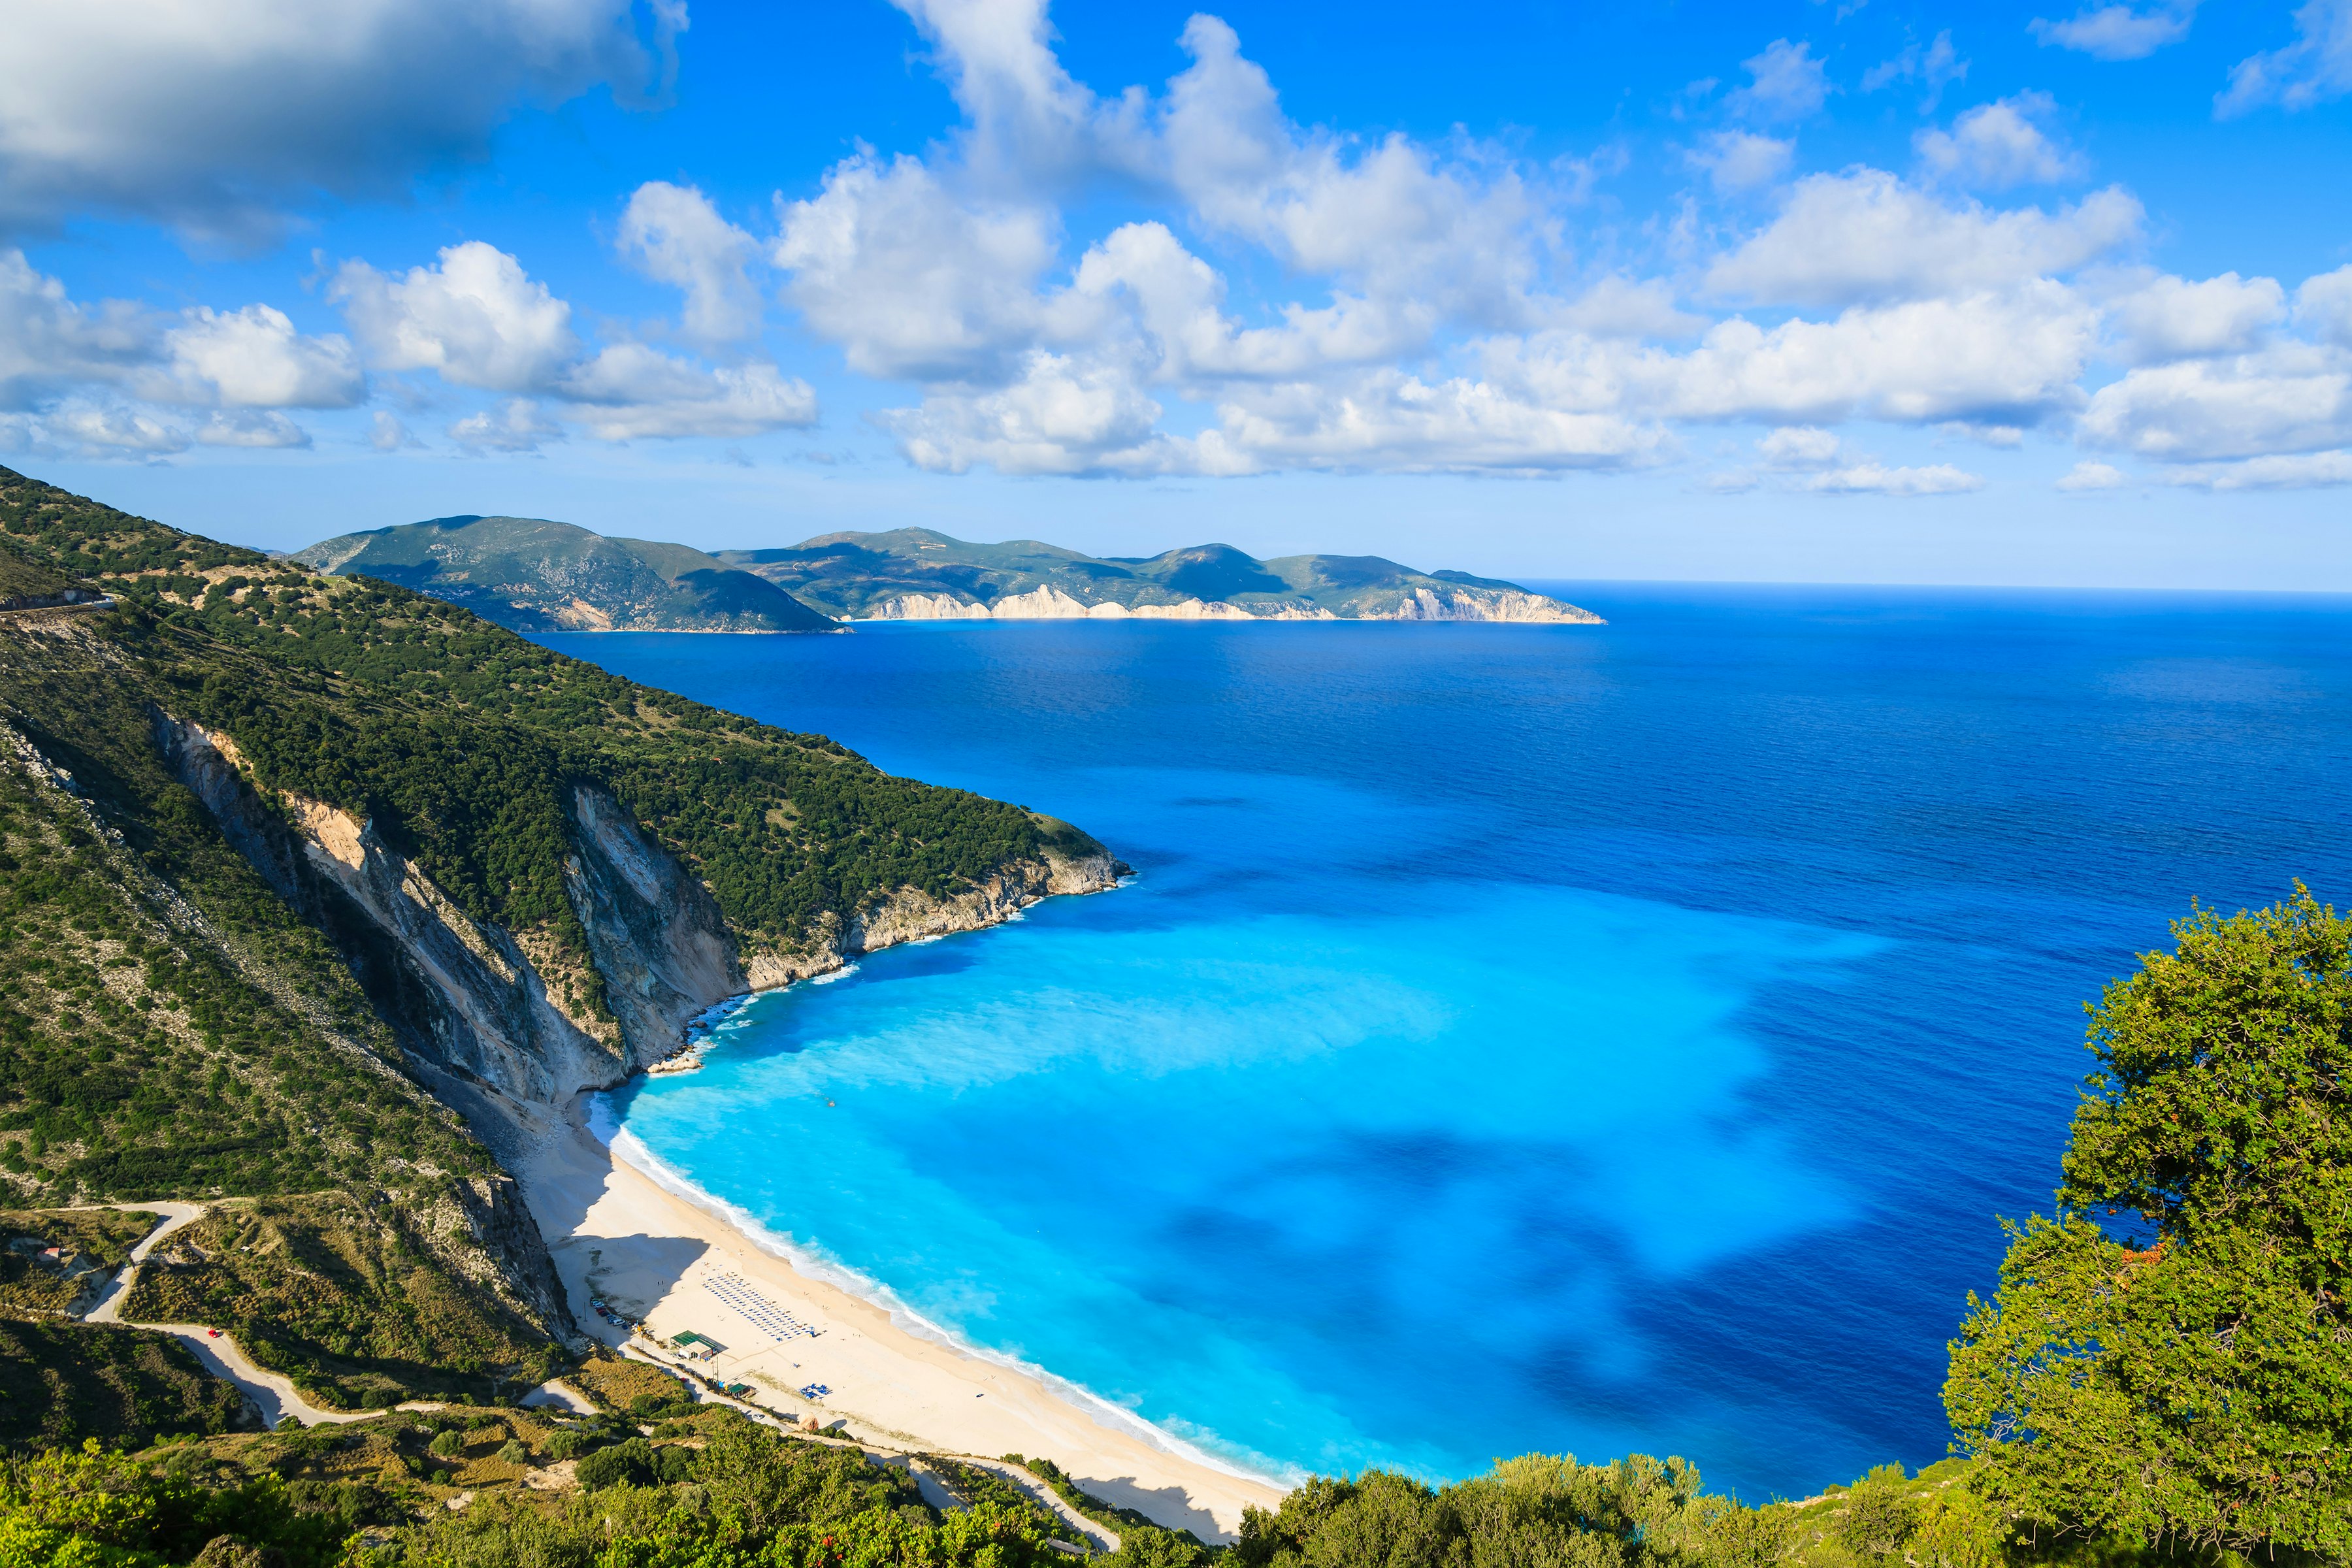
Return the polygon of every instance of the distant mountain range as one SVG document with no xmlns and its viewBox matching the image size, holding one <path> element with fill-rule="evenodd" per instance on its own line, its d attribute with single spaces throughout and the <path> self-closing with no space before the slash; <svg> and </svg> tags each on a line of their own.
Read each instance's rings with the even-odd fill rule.
<svg viewBox="0 0 2352 1568">
<path fill-rule="evenodd" d="M 1302 555 L 1262 561 L 1223 543 L 1189 547 L 1146 558 L 1097 558 L 1037 542 L 973 544 L 926 529 L 825 534 L 789 548 L 707 553 L 680 545 L 602 536 L 567 523 L 507 517 L 457 516 L 342 536 L 299 551 L 292 559 L 330 574 L 365 574 L 450 600 L 518 630 L 809 631 L 862 619 L 1022 619 L 1070 618 L 1458 620 L 1598 624 L 1599 616 L 1514 583 L 1446 571 L 1424 574 L 1376 556 Z"/>
</svg>

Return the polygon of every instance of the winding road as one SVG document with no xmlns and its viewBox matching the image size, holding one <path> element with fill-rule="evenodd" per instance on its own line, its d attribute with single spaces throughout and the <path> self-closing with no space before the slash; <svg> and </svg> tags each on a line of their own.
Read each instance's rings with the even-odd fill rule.
<svg viewBox="0 0 2352 1568">
<path fill-rule="evenodd" d="M 148 1202 L 115 1205 L 129 1212 L 162 1213 L 165 1219 L 131 1248 L 128 1264 L 105 1289 L 82 1321 L 170 1333 L 189 1344 L 209 1373 L 238 1386 L 270 1428 L 290 1415 L 307 1425 L 352 1423 L 389 1414 L 383 1410 L 352 1412 L 321 1408 L 307 1401 L 288 1378 L 254 1364 L 226 1332 L 202 1325 L 134 1322 L 121 1317 L 121 1307 L 135 1282 L 141 1266 L 159 1243 L 206 1213 L 206 1205 L 174 1202 Z M 437 1403 L 410 1402 L 397 1407 L 404 1410 L 435 1410 L 443 1407 Z"/>
</svg>

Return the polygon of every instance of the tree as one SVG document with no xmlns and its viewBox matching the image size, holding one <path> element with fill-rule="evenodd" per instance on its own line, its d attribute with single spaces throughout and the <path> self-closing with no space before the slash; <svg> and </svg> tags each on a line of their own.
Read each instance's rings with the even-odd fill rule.
<svg viewBox="0 0 2352 1568">
<path fill-rule="evenodd" d="M 2299 888 L 2290 902 L 2226 918 L 2203 910 L 2175 926 L 2176 952 L 2145 954 L 2139 973 L 2109 985 L 2092 1015 L 2088 1043 L 2098 1062 L 2074 1121 L 2055 1215 L 2013 1226 L 1994 1301 L 1975 1299 L 1952 1350 L 1945 1403 L 1988 1496 L 2038 1529 L 2212 1549 L 2309 1552 L 2336 1562 L 2352 1555 L 2352 1328 L 2344 1300 L 2352 1249 L 2352 1110 L 2345 1073 L 2352 1057 L 2352 925 Z"/>
</svg>

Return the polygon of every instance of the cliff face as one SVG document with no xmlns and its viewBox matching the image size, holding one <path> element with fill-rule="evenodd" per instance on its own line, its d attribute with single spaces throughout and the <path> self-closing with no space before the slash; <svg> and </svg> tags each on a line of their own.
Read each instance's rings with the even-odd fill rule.
<svg viewBox="0 0 2352 1568">
<path fill-rule="evenodd" d="M 877 620 L 1166 619 L 1171 620 L 1333 620 L 1342 618 L 1328 608 L 1301 601 L 1254 600 L 1245 605 L 1194 598 L 1170 605 L 1127 605 L 1110 600 L 1087 602 L 1048 584 L 1025 593 L 1005 595 L 990 604 L 962 600 L 947 593 L 906 595 L 875 603 L 864 618 Z M 1347 618 L 1416 621 L 1460 621 L 1561 624 L 1601 624 L 1601 618 L 1574 605 L 1523 590 L 1450 585 L 1398 590 L 1370 596 Z"/>
<path fill-rule="evenodd" d="M 497 1145 L 524 1106 L 558 1107 L 582 1089 L 605 1087 L 680 1048 L 692 1018 L 729 997 L 831 972 L 858 955 L 905 942 L 986 927 L 1047 896 L 1114 888 L 1123 868 L 1107 854 L 1045 854 L 1008 863 L 971 889 L 939 899 L 908 887 L 854 919 L 829 921 L 821 940 L 800 951 L 741 950 L 707 889 L 647 837 L 608 794 L 576 788 L 565 885 L 594 963 L 590 974 L 545 932 L 514 932 L 469 918 L 425 875 L 347 812 L 297 795 L 264 800 L 230 737 L 156 711 L 155 740 L 176 777 L 197 795 L 231 842 L 299 913 L 328 934 L 415 1054 L 454 1081 L 441 1086 Z M 606 1016 L 589 1001 L 601 988 Z"/>
</svg>

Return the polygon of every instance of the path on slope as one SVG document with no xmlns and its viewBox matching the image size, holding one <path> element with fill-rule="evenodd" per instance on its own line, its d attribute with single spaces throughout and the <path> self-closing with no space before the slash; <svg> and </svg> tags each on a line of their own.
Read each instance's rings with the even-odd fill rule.
<svg viewBox="0 0 2352 1568">
<path fill-rule="evenodd" d="M 129 1261 L 83 1319 L 87 1322 L 113 1324 L 173 1334 L 190 1345 L 209 1373 L 236 1385 L 259 1412 L 266 1426 L 274 1427 L 289 1414 L 306 1425 L 351 1423 L 384 1415 L 387 1410 L 341 1411 L 322 1408 L 309 1402 L 287 1377 L 252 1363 L 227 1333 L 204 1325 L 133 1322 L 119 1315 L 142 1264 L 160 1242 L 204 1215 L 207 1205 L 175 1202 L 147 1202 L 116 1205 L 126 1211 L 159 1213 L 166 1217 L 131 1249 Z M 437 1402 L 408 1402 L 396 1407 L 403 1410 L 430 1411 L 443 1408 Z"/>
</svg>

